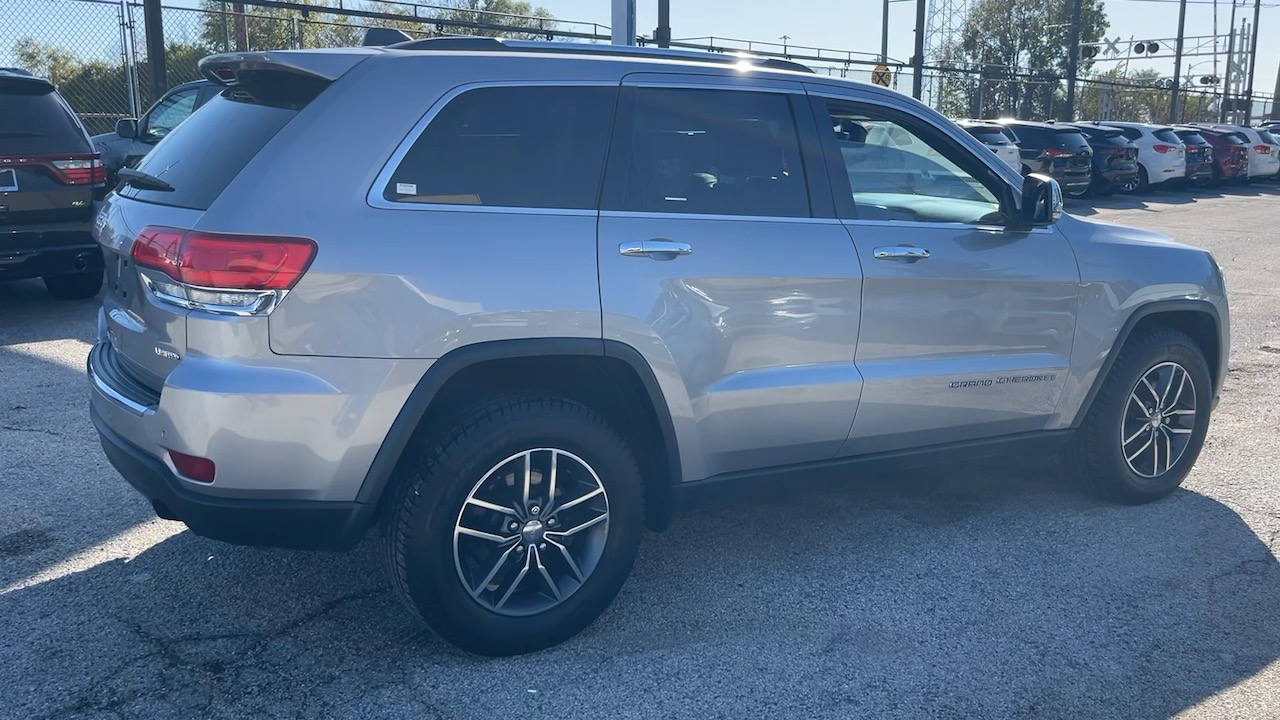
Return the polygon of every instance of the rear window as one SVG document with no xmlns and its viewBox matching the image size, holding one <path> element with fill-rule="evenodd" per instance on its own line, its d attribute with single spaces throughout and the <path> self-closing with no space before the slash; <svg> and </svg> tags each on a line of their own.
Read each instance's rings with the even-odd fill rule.
<svg viewBox="0 0 1280 720">
<path fill-rule="evenodd" d="M 1177 135 L 1185 144 L 1206 145 L 1208 144 L 1204 137 L 1197 132 L 1193 131 L 1178 131 Z"/>
<path fill-rule="evenodd" d="M 1226 137 L 1231 144 L 1238 145 L 1250 145 L 1249 138 L 1242 133 L 1230 133 L 1223 136 Z"/>
<path fill-rule="evenodd" d="M 1164 128 L 1153 131 L 1153 135 L 1159 140 L 1166 143 L 1176 144 L 1180 144 L 1181 140 L 1178 136 L 1172 129 Z"/>
<path fill-rule="evenodd" d="M 0 155 L 59 152 L 84 152 L 90 149 L 85 133 L 74 116 L 56 92 L 47 84 L 22 81 L 0 84 L 0 148 Z"/>
<path fill-rule="evenodd" d="M 1056 145 L 1057 144 L 1065 148 L 1077 151 L 1088 149 L 1090 147 L 1083 134 L 1077 130 L 1066 130 L 1058 129 L 1055 134 Z"/>
<path fill-rule="evenodd" d="M 1049 134 L 1048 131 L 1042 128 L 1030 126 L 1022 126 L 1012 128 L 1020 139 L 1023 145 L 1038 147 L 1044 147 L 1047 138 Z"/>
<path fill-rule="evenodd" d="M 1124 137 L 1130 140 L 1139 140 L 1142 136 L 1141 131 L 1135 128 L 1123 128 L 1122 133 Z"/>
<path fill-rule="evenodd" d="M 297 114 L 297 109 L 258 104 L 225 90 L 171 132 L 143 159 L 136 169 L 159 177 L 173 187 L 172 192 L 125 186 L 119 191 L 121 195 L 153 203 L 205 210 L 277 132 Z"/>
<path fill-rule="evenodd" d="M 453 99 L 434 117 L 397 166 L 383 191 L 383 199 L 393 202 L 558 209 L 592 209 L 596 208 L 607 143 L 616 101 L 617 89 L 606 87 L 582 87 L 531 86 L 478 88 L 464 93 Z"/>
<path fill-rule="evenodd" d="M 992 145 L 1002 145 L 1011 144 L 1010 140 L 1001 129 L 974 127 L 969 127 L 965 129 L 977 139 L 984 143 Z"/>
</svg>

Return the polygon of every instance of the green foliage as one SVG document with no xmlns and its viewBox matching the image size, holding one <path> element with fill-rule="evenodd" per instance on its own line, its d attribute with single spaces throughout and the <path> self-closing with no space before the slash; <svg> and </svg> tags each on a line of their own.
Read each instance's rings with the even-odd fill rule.
<svg viewBox="0 0 1280 720">
<path fill-rule="evenodd" d="M 970 102 L 973 113 L 982 117 L 1013 115 L 1026 118 L 1043 118 L 1056 115 L 1062 100 L 1058 79 L 1065 78 L 1070 54 L 1071 0 L 977 0 L 971 5 L 963 27 L 956 52 L 957 60 L 973 68 L 987 68 L 987 79 L 982 84 L 981 93 L 974 82 Z M 1098 42 L 1109 27 L 1102 0 L 1082 0 L 1080 43 Z M 1012 79 L 1007 76 L 1009 69 L 1037 75 L 1032 81 Z M 1080 62 L 1080 74 L 1084 74 L 1093 64 L 1092 59 Z"/>
<path fill-rule="evenodd" d="M 1092 76 L 1097 82 L 1082 82 L 1078 94 L 1079 116 L 1088 119 L 1110 119 L 1161 123 L 1170 121 L 1171 90 L 1156 87 L 1154 83 L 1162 77 L 1153 68 L 1124 72 L 1118 68 Z M 1183 87 L 1178 122 L 1216 121 L 1216 101 L 1211 93 Z"/>
</svg>

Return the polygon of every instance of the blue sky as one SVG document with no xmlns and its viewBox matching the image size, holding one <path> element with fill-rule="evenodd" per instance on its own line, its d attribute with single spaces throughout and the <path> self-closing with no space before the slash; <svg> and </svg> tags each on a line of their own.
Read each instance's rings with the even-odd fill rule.
<svg viewBox="0 0 1280 720">
<path fill-rule="evenodd" d="M 788 0 L 776 4 L 758 0 L 671 0 L 674 38 L 715 36 L 774 42 L 786 34 L 794 44 L 870 52 L 879 51 L 882 0 Z M 32 34 L 76 46 L 88 55 L 108 54 L 118 48 L 114 9 L 109 5 L 97 6 L 53 0 L 0 0 L 0 63 L 5 61 L 13 37 Z M 1111 24 L 1108 37 L 1163 38 L 1177 35 L 1178 0 L 1106 0 L 1106 8 Z M 1280 0 L 1263 0 L 1256 89 L 1262 93 L 1274 90 L 1280 46 L 1271 39 L 1280 37 Z M 905 60 L 911 56 L 915 2 L 894 0 L 890 6 L 890 56 Z M 534 0 L 563 20 L 610 23 L 610 0 Z M 1188 0 L 1187 35 L 1211 35 L 1214 6 L 1213 0 Z M 648 35 L 656 25 L 656 0 L 637 0 L 638 31 Z M 1172 53 L 1163 52 L 1153 59 L 1132 62 L 1131 68 L 1151 67 L 1165 74 L 1172 74 Z M 1218 0 L 1219 31 L 1226 33 L 1232 0 Z M 1195 74 L 1210 74 L 1214 68 L 1209 58 L 1190 58 Z M 69 28 L 56 21 L 72 6 L 78 22 Z M 1252 15 L 1252 0 L 1235 0 L 1243 4 L 1236 19 Z M 194 7 L 198 0 L 165 0 L 166 5 Z"/>
</svg>

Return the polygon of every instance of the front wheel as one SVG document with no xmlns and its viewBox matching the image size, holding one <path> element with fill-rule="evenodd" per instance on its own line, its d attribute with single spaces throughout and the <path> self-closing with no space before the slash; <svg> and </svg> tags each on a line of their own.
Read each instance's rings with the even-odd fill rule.
<svg viewBox="0 0 1280 720">
<path fill-rule="evenodd" d="M 603 418 L 590 409 L 563 398 L 522 396 L 492 400 L 467 413 L 417 460 L 408 462 L 396 485 L 384 538 L 391 580 L 404 599 L 439 636 L 465 650 L 487 656 L 513 655 L 544 649 L 571 638 L 598 617 L 618 593 L 632 567 L 642 534 L 644 497 L 640 470 L 629 448 Z"/>
<path fill-rule="evenodd" d="M 1072 458 L 1077 480 L 1097 494 L 1120 503 L 1139 504 L 1162 498 L 1180 485 L 1196 461 L 1203 446 L 1208 427 L 1213 394 L 1211 375 L 1202 350 L 1188 335 L 1172 329 L 1154 329 L 1129 338 L 1104 381 L 1073 443 Z"/>
</svg>

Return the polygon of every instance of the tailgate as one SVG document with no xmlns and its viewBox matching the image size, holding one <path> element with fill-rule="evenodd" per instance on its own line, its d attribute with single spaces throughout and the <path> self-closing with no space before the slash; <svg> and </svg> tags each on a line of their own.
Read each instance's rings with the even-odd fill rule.
<svg viewBox="0 0 1280 720">
<path fill-rule="evenodd" d="M 106 274 L 103 307 L 107 338 L 119 357 L 121 367 L 136 381 L 158 393 L 167 377 L 186 351 L 186 321 L 189 311 L 176 305 L 158 303 L 145 288 L 139 271 L 134 267 L 130 254 L 134 240 L 144 227 L 155 225 L 183 228 L 194 226 L 204 211 L 138 202 L 112 194 L 107 199 L 95 222 L 94 235 L 102 247 Z"/>
</svg>

